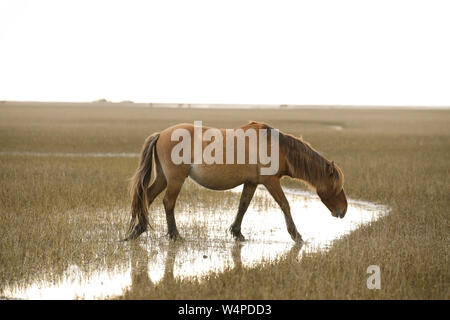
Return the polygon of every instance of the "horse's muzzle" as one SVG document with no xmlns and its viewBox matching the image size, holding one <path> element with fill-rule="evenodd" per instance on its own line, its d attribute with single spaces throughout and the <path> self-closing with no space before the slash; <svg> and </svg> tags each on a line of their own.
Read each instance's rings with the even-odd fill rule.
<svg viewBox="0 0 450 320">
<path fill-rule="evenodd" d="M 344 218 L 345 214 L 346 214 L 347 208 L 342 208 L 344 209 L 337 209 L 334 211 L 332 211 L 332 216 L 336 218 Z"/>
<path fill-rule="evenodd" d="M 337 212 L 336 217 L 340 218 L 344 218 L 345 215 L 347 211 L 347 208 L 343 208 L 342 210 L 337 210 Z"/>
<path fill-rule="evenodd" d="M 347 211 L 347 207 L 348 205 L 344 190 L 342 188 L 342 191 L 336 196 L 326 199 L 322 198 L 320 194 L 319 195 L 322 201 L 325 205 L 330 211 L 333 217 L 340 218 L 344 218 L 345 215 Z"/>
</svg>

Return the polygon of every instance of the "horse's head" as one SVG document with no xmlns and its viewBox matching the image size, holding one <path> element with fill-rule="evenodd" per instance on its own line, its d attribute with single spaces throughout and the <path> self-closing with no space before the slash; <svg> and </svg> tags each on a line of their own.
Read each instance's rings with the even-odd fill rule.
<svg viewBox="0 0 450 320">
<path fill-rule="evenodd" d="M 332 216 L 342 218 L 345 216 L 347 209 L 347 201 L 345 193 L 343 187 L 344 181 L 344 177 L 342 172 L 340 168 L 333 162 L 327 163 L 327 173 L 324 179 L 324 183 L 317 189 L 317 193 L 324 204 L 331 212 Z"/>
</svg>

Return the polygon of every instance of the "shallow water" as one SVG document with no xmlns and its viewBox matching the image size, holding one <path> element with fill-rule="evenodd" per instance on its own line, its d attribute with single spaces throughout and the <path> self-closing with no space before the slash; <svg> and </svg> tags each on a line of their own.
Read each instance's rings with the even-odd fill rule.
<svg viewBox="0 0 450 320">
<path fill-rule="evenodd" d="M 328 127 L 331 129 L 339 131 L 342 131 L 343 129 L 343 127 L 339 125 L 329 125 Z"/>
<path fill-rule="evenodd" d="M 98 299 L 119 296 L 138 287 L 148 287 L 180 279 L 194 277 L 203 279 L 213 272 L 221 272 L 229 268 L 251 267 L 289 255 L 296 259 L 301 259 L 302 253 L 328 249 L 334 241 L 362 225 L 371 222 L 388 213 L 389 209 L 385 206 L 350 199 L 347 213 L 344 219 L 334 218 L 320 201 L 316 195 L 303 191 L 285 190 L 296 226 L 306 243 L 301 247 L 293 243 L 286 229 L 283 214 L 264 188 L 258 188 L 242 224 L 242 232 L 247 240 L 242 243 L 236 243 L 227 231 L 235 215 L 236 208 L 223 208 L 214 212 L 208 207 L 201 212 L 196 208 L 195 215 L 186 207 L 183 213 L 180 208 L 176 214 L 180 232 L 184 237 L 184 241 L 173 243 L 161 234 L 143 236 L 141 240 L 133 243 L 117 243 L 117 246 L 125 246 L 127 254 L 118 258 L 116 267 L 96 266 L 91 272 L 82 271 L 77 265 L 71 265 L 65 272 L 54 279 L 42 279 L 30 284 L 19 284 L 3 289 L 2 297 L 25 299 Z M 165 219 L 162 214 L 153 221 L 157 225 L 164 225 Z M 196 234 L 186 232 L 200 225 L 202 229 Z M 241 188 L 236 188 L 232 192 L 240 192 Z"/>
<path fill-rule="evenodd" d="M 113 153 L 107 152 L 109 153 L 81 153 L 59 152 L 44 152 L 22 151 L 0 151 L 0 155 L 15 156 L 23 156 L 46 157 L 58 157 L 81 158 L 124 158 L 122 157 L 129 158 L 134 158 L 139 157 L 139 153 Z"/>
</svg>

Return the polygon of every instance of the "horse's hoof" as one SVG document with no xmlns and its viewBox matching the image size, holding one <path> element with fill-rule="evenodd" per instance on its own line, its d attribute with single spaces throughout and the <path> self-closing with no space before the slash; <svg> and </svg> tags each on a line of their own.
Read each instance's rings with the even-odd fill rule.
<svg viewBox="0 0 450 320">
<path fill-rule="evenodd" d="M 299 245 L 303 245 L 305 243 L 300 234 L 298 234 L 294 237 L 296 238 L 293 238 L 294 242 Z"/>
<path fill-rule="evenodd" d="M 246 240 L 245 238 L 240 231 L 241 230 L 234 230 L 233 227 L 230 227 L 229 230 L 232 235 L 237 242 L 244 242 Z"/>
<path fill-rule="evenodd" d="M 236 233 L 232 231 L 231 230 L 232 235 L 234 238 L 236 242 L 242 242 L 246 241 L 245 237 L 239 232 L 240 233 Z"/>
<path fill-rule="evenodd" d="M 170 241 L 171 239 L 174 242 L 178 241 L 182 241 L 184 240 L 183 237 L 182 237 L 177 233 L 173 233 L 175 234 L 169 234 Z"/>
<path fill-rule="evenodd" d="M 120 240 L 122 242 L 126 242 L 131 241 L 137 239 L 137 237 L 135 233 L 134 232 L 132 233 L 126 237 Z"/>
</svg>

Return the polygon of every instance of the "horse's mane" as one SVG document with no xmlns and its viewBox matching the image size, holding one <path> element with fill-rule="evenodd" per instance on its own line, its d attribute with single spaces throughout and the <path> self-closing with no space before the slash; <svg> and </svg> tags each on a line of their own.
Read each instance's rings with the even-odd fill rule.
<svg viewBox="0 0 450 320">
<path fill-rule="evenodd" d="M 286 158 L 289 176 L 300 179 L 306 182 L 316 189 L 326 186 L 327 179 L 325 179 L 329 174 L 329 167 L 331 163 L 317 151 L 307 142 L 300 138 L 295 137 L 291 135 L 280 132 L 279 137 L 280 148 L 284 154 Z"/>
<path fill-rule="evenodd" d="M 279 142 L 280 150 L 285 156 L 287 164 L 287 173 L 290 177 L 299 179 L 305 182 L 310 186 L 318 190 L 328 190 L 330 187 L 330 173 L 333 177 L 332 186 L 335 190 L 342 188 L 344 181 L 342 172 L 339 167 L 334 164 L 334 162 L 328 160 L 317 151 L 307 142 L 300 137 L 296 137 L 290 134 L 286 134 L 278 130 L 279 134 Z M 268 124 L 260 122 L 250 121 L 248 125 L 256 125 L 269 130 L 274 129 Z"/>
</svg>

